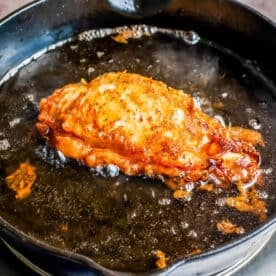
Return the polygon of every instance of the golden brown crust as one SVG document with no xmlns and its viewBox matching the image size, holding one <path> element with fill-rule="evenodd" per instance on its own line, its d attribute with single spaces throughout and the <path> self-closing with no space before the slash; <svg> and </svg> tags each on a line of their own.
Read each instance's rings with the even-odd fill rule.
<svg viewBox="0 0 276 276">
<path fill-rule="evenodd" d="M 193 181 L 208 180 L 210 174 L 220 182 L 226 183 L 239 181 L 246 182 L 251 180 L 259 166 L 259 154 L 253 146 L 264 143 L 260 134 L 256 131 L 239 128 L 224 128 L 216 119 L 208 117 L 197 106 L 192 97 L 180 90 L 173 89 L 161 82 L 140 75 L 123 72 L 103 74 L 89 83 L 69 84 L 56 90 L 52 96 L 41 100 L 37 128 L 43 137 L 49 140 L 54 146 L 68 157 L 77 159 L 91 167 L 99 165 L 115 164 L 125 173 L 130 175 L 139 174 L 146 174 L 150 176 L 162 175 L 168 178 L 178 178 L 178 186 Z"/>
</svg>

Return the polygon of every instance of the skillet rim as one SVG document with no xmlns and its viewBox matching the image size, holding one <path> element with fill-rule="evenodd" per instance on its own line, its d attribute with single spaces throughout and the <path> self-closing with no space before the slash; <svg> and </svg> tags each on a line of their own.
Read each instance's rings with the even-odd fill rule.
<svg viewBox="0 0 276 276">
<path fill-rule="evenodd" d="M 0 238 L 1 236 L 1 232 L 9 235 L 15 240 L 17 239 L 26 244 L 30 243 L 31 245 L 47 251 L 63 257 L 74 260 L 86 265 L 90 268 L 96 269 L 107 274 L 111 275 L 118 272 L 122 275 L 128 275 L 130 272 L 123 272 L 109 269 L 102 266 L 92 259 L 84 255 L 50 245 L 31 236 L 18 229 L 0 216 Z M 276 211 L 265 222 L 259 225 L 254 229 L 239 237 L 231 241 L 229 241 L 212 249 L 196 255 L 178 260 L 175 261 L 162 270 L 155 269 L 148 272 L 136 273 L 139 275 L 166 273 L 172 272 L 174 270 L 178 267 L 184 264 L 188 264 L 199 259 L 204 259 L 235 247 L 267 232 L 271 231 L 272 235 L 276 232 Z M 32 8 L 37 7 L 48 2 L 48 0 L 35 0 L 25 5 L 24 5 L 11 13 L 7 15 L 0 20 L 0 30 L 5 23 L 15 18 L 19 15 Z M 245 4 L 234 0 L 226 0 L 224 1 L 243 9 L 269 24 L 276 30 L 276 21 L 274 21 L 251 6 Z"/>
<path fill-rule="evenodd" d="M 154 269 L 150 271 L 146 272 L 139 273 L 125 272 L 113 270 L 104 267 L 99 264 L 91 258 L 79 253 L 75 253 L 69 250 L 59 248 L 39 240 L 32 236 L 28 235 L 21 230 L 12 225 L 0 216 L 0 238 L 2 231 L 12 237 L 14 240 L 18 240 L 22 243 L 28 244 L 29 242 L 33 246 L 38 247 L 38 249 L 42 249 L 59 256 L 74 260 L 86 265 L 90 268 L 100 270 L 101 272 L 105 272 L 109 275 L 113 275 L 113 273 L 119 273 L 122 275 L 146 275 L 150 274 L 153 275 L 158 274 L 161 272 L 167 273 L 171 272 L 181 265 L 188 264 L 200 259 L 204 259 L 236 247 L 258 236 L 261 237 L 261 236 L 270 232 L 272 233 L 272 236 L 276 231 L 276 213 L 271 218 L 264 223 L 259 225 L 259 226 L 236 239 L 227 242 L 212 249 L 196 255 L 178 260 L 175 261 L 162 270 Z"/>
<path fill-rule="evenodd" d="M 236 0 L 224 0 L 224 1 L 232 4 L 242 8 L 243 9 L 251 13 L 265 21 L 269 24 L 276 28 L 276 21 L 272 20 L 271 18 L 264 14 L 259 11 L 252 6 Z M 48 0 L 32 0 L 32 1 L 16 9 L 10 13 L 1 18 L 0 23 L 0 28 L 8 21 L 12 18 L 13 18 L 25 11 L 33 7 L 38 6 L 41 4 L 48 2 Z M 147 18 L 148 16 L 144 17 Z"/>
</svg>

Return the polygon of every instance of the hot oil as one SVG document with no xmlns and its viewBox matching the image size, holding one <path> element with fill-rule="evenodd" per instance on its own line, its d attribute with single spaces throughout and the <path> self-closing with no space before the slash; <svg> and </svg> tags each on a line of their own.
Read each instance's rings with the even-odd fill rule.
<svg viewBox="0 0 276 276">
<path fill-rule="evenodd" d="M 126 70 L 160 80 L 175 88 L 180 88 L 194 96 L 205 112 L 222 120 L 227 125 L 235 125 L 258 129 L 265 137 L 266 147 L 261 149 L 262 159 L 262 167 L 265 171 L 265 185 L 258 187 L 260 197 L 267 201 L 268 217 L 275 211 L 275 188 L 272 181 L 275 176 L 275 148 L 272 144 L 275 136 L 275 101 L 272 97 L 270 89 L 257 75 L 261 72 L 253 71 L 214 44 L 198 38 L 197 34 L 181 32 L 174 33 L 166 30 L 140 28 L 135 39 L 129 39 L 127 44 L 116 43 L 111 37 L 117 30 L 85 33 L 76 39 L 45 53 L 22 68 L 1 87 L 0 116 L 1 195 L 0 213 L 2 217 L 26 233 L 49 244 L 88 256 L 106 267 L 121 271 L 148 271 L 155 268 L 155 251 L 160 250 L 165 253 L 169 263 L 197 252 L 209 250 L 238 237 L 237 233 L 225 235 L 218 231 L 216 225 L 219 221 L 228 220 L 244 228 L 246 233 L 256 228 L 259 224 L 257 216 L 251 213 L 240 212 L 225 206 L 225 197 L 237 195 L 236 187 L 226 190 L 218 189 L 214 192 L 194 191 L 190 200 L 177 200 L 173 198 L 173 193 L 160 181 L 141 176 L 137 178 L 115 173 L 111 178 L 106 171 L 90 169 L 72 160 L 69 160 L 46 144 L 38 135 L 35 128 L 39 100 L 49 95 L 56 89 L 68 83 L 79 82 L 82 77 L 88 81 L 105 72 Z M 14 192 L 10 191 L 5 184 L 5 177 L 15 171 L 26 159 L 37 168 L 37 178 L 30 196 L 23 200 L 16 200 Z"/>
</svg>

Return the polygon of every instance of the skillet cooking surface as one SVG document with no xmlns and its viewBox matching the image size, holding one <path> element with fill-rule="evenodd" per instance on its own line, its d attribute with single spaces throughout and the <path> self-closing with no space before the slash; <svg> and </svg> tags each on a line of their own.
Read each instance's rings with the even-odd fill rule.
<svg viewBox="0 0 276 276">
<path fill-rule="evenodd" d="M 167 33 L 158 32 L 150 36 L 144 36 L 138 39 L 129 39 L 127 44 L 117 43 L 108 36 L 91 39 L 91 33 L 87 32 L 85 37 L 90 39 L 74 40 L 47 52 L 21 69 L 2 86 L 0 100 L 0 134 L 1 182 L 0 213 L 3 218 L 29 235 L 54 246 L 86 255 L 106 267 L 122 271 L 149 271 L 155 267 L 155 250 L 159 249 L 166 253 L 169 263 L 197 252 L 209 250 L 238 237 L 236 234 L 223 235 L 216 228 L 217 221 L 228 220 L 244 228 L 247 234 L 258 226 L 258 217 L 251 213 L 239 212 L 224 205 L 224 197 L 238 194 L 235 188 L 217 192 L 195 191 L 190 201 L 174 199 L 171 191 L 161 181 L 149 179 L 145 177 L 131 177 L 121 174 L 111 178 L 107 170 L 92 170 L 72 160 L 66 160 L 42 141 L 36 131 L 35 127 L 39 100 L 51 94 L 54 90 L 68 83 L 78 82 L 82 77 L 88 81 L 105 72 L 126 70 L 160 80 L 175 88 L 180 88 L 196 97 L 202 103 L 202 109 L 211 116 L 222 116 L 227 124 L 259 129 L 266 140 L 266 147 L 261 149 L 262 161 L 261 167 L 266 170 L 265 185 L 258 188 L 260 197 L 267 202 L 268 218 L 275 212 L 275 187 L 271 184 L 275 176 L 275 148 L 272 143 L 275 138 L 275 111 L 276 105 L 269 87 L 264 81 L 252 62 L 240 59 L 229 51 L 203 39 L 191 46 L 190 39 L 197 38 L 193 33 L 178 38 L 173 32 Z M 15 171 L 26 159 L 37 168 L 37 179 L 28 198 L 16 201 L 14 192 L 8 189 L 5 183 L 5 177 Z"/>
</svg>

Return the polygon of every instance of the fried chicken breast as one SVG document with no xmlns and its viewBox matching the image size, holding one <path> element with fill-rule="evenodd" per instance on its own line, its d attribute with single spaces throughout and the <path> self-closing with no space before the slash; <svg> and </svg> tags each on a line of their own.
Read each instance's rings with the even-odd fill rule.
<svg viewBox="0 0 276 276">
<path fill-rule="evenodd" d="M 254 147 L 258 144 L 265 145 L 261 134 L 255 131 L 238 127 L 223 127 L 219 121 L 206 115 L 191 96 L 180 90 L 174 89 L 159 81 L 136 74 L 124 72 L 105 73 L 88 83 L 69 84 L 57 90 L 50 96 L 41 100 L 37 128 L 40 134 L 67 157 L 76 159 L 90 167 L 112 164 L 118 166 L 121 171 L 129 175 L 145 174 L 151 177 L 160 176 L 171 182 L 173 178 L 174 190 L 190 182 L 213 181 L 217 184 L 226 184 L 240 181 L 246 183 L 254 178 L 259 167 L 259 154 Z"/>
</svg>

